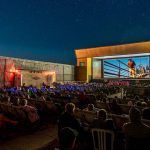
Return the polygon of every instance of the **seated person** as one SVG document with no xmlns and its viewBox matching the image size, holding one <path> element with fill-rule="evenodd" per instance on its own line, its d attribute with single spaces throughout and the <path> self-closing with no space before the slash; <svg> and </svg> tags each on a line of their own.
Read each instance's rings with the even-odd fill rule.
<svg viewBox="0 0 150 150">
<path fill-rule="evenodd" d="M 62 129 L 60 133 L 59 140 L 59 150 L 74 150 L 75 149 L 77 132 L 76 132 L 72 129 L 68 127 L 66 127 Z"/>
<path fill-rule="evenodd" d="M 141 107 L 142 105 L 142 104 L 140 100 L 136 101 L 134 104 L 136 105 L 134 106 Z"/>
<path fill-rule="evenodd" d="M 139 101 L 140 99 L 140 98 L 137 94 L 134 98 L 135 101 Z"/>
<path fill-rule="evenodd" d="M 80 124 L 77 119 L 76 119 L 74 115 L 75 105 L 72 103 L 67 103 L 65 106 L 65 112 L 60 116 L 59 121 L 58 127 L 59 131 L 63 128 L 65 127 L 69 127 L 76 130 L 76 131 L 80 132 L 81 128 Z"/>
<path fill-rule="evenodd" d="M 115 130 L 115 126 L 114 125 L 113 120 L 109 119 L 107 119 L 107 113 L 105 109 L 100 109 L 98 113 L 98 114 L 97 118 L 94 119 L 92 124 L 91 125 L 92 128 L 99 128 L 104 129 Z"/>
<path fill-rule="evenodd" d="M 150 99 L 146 96 L 143 97 L 143 98 L 145 102 L 148 102 L 149 100 Z"/>
<path fill-rule="evenodd" d="M 115 114 L 120 115 L 122 114 L 122 110 L 118 103 L 117 102 L 116 98 L 115 100 L 114 98 L 110 104 L 109 102 L 109 106 L 111 113 Z"/>
<path fill-rule="evenodd" d="M 18 123 L 18 122 L 11 119 L 10 119 L 4 115 L 5 114 L 0 113 L 0 139 L 6 139 L 4 138 L 8 137 L 9 133 L 9 131 L 7 127 L 13 127 L 17 125 Z"/>
<path fill-rule="evenodd" d="M 88 104 L 87 108 L 83 109 L 84 110 L 92 112 L 97 112 L 98 110 L 98 108 L 96 108 L 95 109 L 94 104 Z"/>
<path fill-rule="evenodd" d="M 110 130 L 115 131 L 115 129 L 116 129 L 114 125 L 113 120 L 109 119 L 107 119 L 107 113 L 105 109 L 100 109 L 98 113 L 98 117 L 94 119 L 92 125 L 91 123 L 91 128 L 96 128 Z M 109 150 L 110 149 L 110 145 L 109 138 L 110 138 L 108 134 L 106 140 L 107 138 L 107 145 L 109 145 L 105 147 L 108 147 L 105 149 Z M 98 142 L 94 143 L 96 144 L 96 147 L 98 147 Z M 95 139 L 97 139 L 98 138 L 95 134 Z"/>
<path fill-rule="evenodd" d="M 142 114 L 143 119 L 147 119 L 150 120 L 150 107 L 145 107 L 144 109 L 143 107 Z"/>
<path fill-rule="evenodd" d="M 127 105 L 129 106 L 133 106 L 133 102 L 131 101 L 132 100 L 128 101 Z"/>
<path fill-rule="evenodd" d="M 129 122 L 124 124 L 123 127 L 123 131 L 125 135 L 126 139 L 126 150 L 143 150 L 143 148 L 149 146 L 150 136 L 150 127 L 144 124 L 141 119 L 141 113 L 139 109 L 134 107 L 132 107 L 129 112 L 129 116 L 130 120 Z"/>
<path fill-rule="evenodd" d="M 21 110 L 22 108 L 27 114 L 28 118 L 31 123 L 33 123 L 37 121 L 39 121 L 40 118 L 37 112 L 36 108 L 28 105 L 28 101 L 27 100 L 23 100 L 22 103 L 23 106 L 21 106 Z"/>
<path fill-rule="evenodd" d="M 69 127 L 76 131 L 78 134 L 77 139 L 79 143 L 85 143 L 88 139 L 88 133 L 86 131 L 81 125 L 75 117 L 74 115 L 75 105 L 72 103 L 67 103 L 65 106 L 65 112 L 60 116 L 58 124 L 58 136 L 60 136 L 61 129 L 66 128 L 64 127 Z"/>
<path fill-rule="evenodd" d="M 20 105 L 20 99 L 18 98 L 14 98 L 13 101 L 13 105 L 18 106 Z M 11 102 L 11 101 L 10 100 L 10 102 Z"/>
<path fill-rule="evenodd" d="M 0 113 L 0 128 L 6 127 L 5 126 L 6 124 L 10 124 L 15 125 L 17 124 L 17 121 L 12 120 L 6 117 L 4 114 Z"/>
<path fill-rule="evenodd" d="M 79 108 L 82 109 L 87 105 L 88 101 L 88 100 L 87 96 L 85 92 L 80 92 L 79 95 Z"/>
</svg>

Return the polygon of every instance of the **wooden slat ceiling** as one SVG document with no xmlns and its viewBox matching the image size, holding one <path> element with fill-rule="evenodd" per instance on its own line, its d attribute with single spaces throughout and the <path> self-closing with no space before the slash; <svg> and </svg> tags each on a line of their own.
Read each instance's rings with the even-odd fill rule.
<svg viewBox="0 0 150 150">
<path fill-rule="evenodd" d="M 78 59 L 82 58 L 95 57 L 112 56 L 117 55 L 124 55 L 135 54 L 146 53 L 150 53 L 150 42 L 142 42 L 138 43 L 128 44 L 112 46 L 99 47 L 93 48 L 79 49 L 75 50 L 77 60 Z"/>
</svg>

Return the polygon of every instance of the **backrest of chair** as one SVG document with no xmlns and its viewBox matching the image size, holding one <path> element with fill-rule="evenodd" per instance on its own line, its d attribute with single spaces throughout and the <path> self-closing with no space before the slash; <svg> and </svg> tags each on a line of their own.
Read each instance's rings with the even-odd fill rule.
<svg viewBox="0 0 150 150">
<path fill-rule="evenodd" d="M 108 104 L 108 103 L 101 102 L 97 102 L 96 104 L 97 108 L 101 109 L 105 109 L 107 112 L 111 112 L 110 111 Z"/>
<path fill-rule="evenodd" d="M 114 148 L 114 132 L 109 130 L 101 129 L 93 128 L 92 131 L 92 136 L 93 140 L 94 150 L 113 150 Z"/>
<path fill-rule="evenodd" d="M 129 114 L 129 109 L 130 111 L 131 106 L 129 106 L 126 104 L 119 104 L 120 108 L 121 107 L 123 115 L 124 114 Z"/>
</svg>

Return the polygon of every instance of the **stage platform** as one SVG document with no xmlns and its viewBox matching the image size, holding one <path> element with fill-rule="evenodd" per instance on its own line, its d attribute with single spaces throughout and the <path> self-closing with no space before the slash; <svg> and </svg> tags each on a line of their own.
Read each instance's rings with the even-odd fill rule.
<svg viewBox="0 0 150 150">
<path fill-rule="evenodd" d="M 0 141 L 0 150 L 53 150 L 54 146 L 57 145 L 57 125 L 48 125 L 48 126 L 44 128 L 39 130 L 32 134 L 30 134 L 19 136 L 13 139 L 5 141 Z"/>
</svg>

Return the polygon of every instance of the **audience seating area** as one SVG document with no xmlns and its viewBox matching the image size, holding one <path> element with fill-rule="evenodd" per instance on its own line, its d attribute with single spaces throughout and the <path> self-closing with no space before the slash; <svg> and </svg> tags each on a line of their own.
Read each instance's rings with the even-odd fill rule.
<svg viewBox="0 0 150 150">
<path fill-rule="evenodd" d="M 122 128 L 125 123 L 129 122 L 129 111 L 133 106 L 139 109 L 143 116 L 143 110 L 146 108 L 150 108 L 150 102 L 149 97 L 135 95 L 135 97 L 129 97 L 125 90 L 122 90 L 127 88 L 128 84 L 124 84 L 124 86 L 118 84 L 110 85 L 110 82 L 92 83 L 75 83 L 54 83 L 54 88 L 47 87 L 45 84 L 40 90 L 32 86 L 28 87 L 24 86 L 18 88 L 16 87 L 6 87 L 0 89 L 0 114 L 2 114 L 9 119 L 17 122 L 16 126 L 14 127 L 10 124 L 0 119 L 0 128 L 4 130 L 3 135 L 0 135 L 3 141 L 8 134 L 9 133 L 5 134 L 8 128 L 14 132 L 23 131 L 25 135 L 27 133 L 32 134 L 41 129 L 44 125 L 51 124 L 57 124 L 57 121 L 62 113 L 64 112 L 66 104 L 71 102 L 75 104 L 76 107 L 74 115 L 76 119 L 80 122 L 82 126 L 86 126 L 90 130 L 92 136 L 92 131 L 93 131 L 90 127 L 94 119 L 97 118 L 99 110 L 104 109 L 108 115 L 108 119 L 112 119 L 115 125 L 117 132 L 123 134 Z M 142 122 L 148 126 L 150 126 L 150 120 L 146 119 L 142 116 L 142 121 Z M 94 108 L 93 110 L 88 110 L 88 104 L 93 104 Z M 116 96 L 112 97 L 113 93 L 116 95 L 121 93 L 123 91 L 123 97 Z M 133 86 L 138 88 L 138 84 Z M 56 147 L 59 146 L 57 142 Z M 143 86 L 149 86 L 144 84 Z M 124 150 L 123 148 L 119 150 Z M 48 145 L 49 149 L 51 149 Z"/>
</svg>

